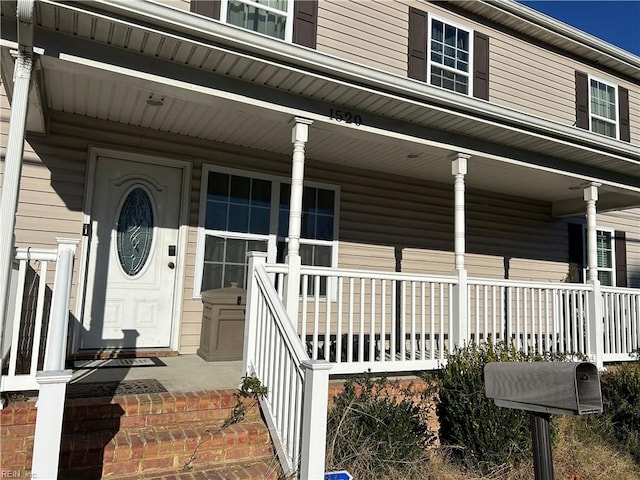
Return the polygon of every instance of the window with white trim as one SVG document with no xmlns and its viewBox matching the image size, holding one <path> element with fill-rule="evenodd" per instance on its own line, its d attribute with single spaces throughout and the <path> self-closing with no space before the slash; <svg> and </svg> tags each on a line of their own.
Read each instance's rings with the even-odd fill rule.
<svg viewBox="0 0 640 480">
<path fill-rule="evenodd" d="M 614 138 L 618 138 L 618 119 L 617 96 L 617 87 L 612 84 L 590 76 L 589 79 L 589 108 L 590 130 Z"/>
<path fill-rule="evenodd" d="M 242 28 L 291 42 L 292 39 L 293 27 L 293 6 L 294 0 L 222 0 L 220 8 L 220 15 L 222 21 Z"/>
<path fill-rule="evenodd" d="M 204 165 L 203 170 L 196 268 L 194 283 L 194 296 L 199 296 L 201 291 L 228 287 L 234 284 L 246 289 L 247 251 L 267 251 L 269 262 L 284 262 L 287 251 L 290 192 L 290 183 L 287 179 Z M 304 188 L 300 251 L 302 265 L 337 266 L 337 215 L 339 199 L 338 187 L 309 182 Z M 326 283 L 320 286 L 321 294 L 326 294 Z M 312 286 L 308 292 L 314 291 Z"/>
<path fill-rule="evenodd" d="M 472 30 L 430 16 L 429 30 L 428 78 L 431 85 L 441 87 L 459 93 L 469 95 L 472 91 L 471 85 L 472 81 L 471 69 L 472 37 Z"/>
<path fill-rule="evenodd" d="M 615 286 L 615 234 L 613 229 L 605 228 L 598 228 L 596 231 L 596 244 L 597 266 L 598 279 L 603 286 Z M 588 249 L 584 248 L 584 263 L 585 267 L 588 265 Z M 583 229 L 584 238 L 583 240 L 585 246 L 587 245 L 586 230 L 586 225 Z M 585 268 L 583 273 L 586 280 L 589 277 Z"/>
<path fill-rule="evenodd" d="M 615 286 L 615 252 L 614 231 L 607 229 L 598 229 L 596 233 L 597 259 L 598 278 L 601 284 L 602 285 L 611 286 Z"/>
</svg>

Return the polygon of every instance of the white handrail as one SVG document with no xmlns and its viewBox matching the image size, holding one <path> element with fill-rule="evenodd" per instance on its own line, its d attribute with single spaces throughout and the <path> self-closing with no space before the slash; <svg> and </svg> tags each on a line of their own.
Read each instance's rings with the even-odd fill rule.
<svg viewBox="0 0 640 480">
<path fill-rule="evenodd" d="M 17 264 L 17 274 L 13 278 L 17 285 L 11 287 L 15 296 L 14 311 L 10 313 L 10 328 L 3 332 L 2 342 L 11 341 L 7 373 L 0 378 L 0 391 L 40 390 L 40 384 L 35 380 L 39 369 L 39 359 L 44 354 L 44 360 L 41 371 L 54 371 L 63 370 L 66 359 L 67 332 L 69 313 L 69 303 L 75 251 L 78 240 L 59 238 L 57 248 L 41 248 L 23 247 L 15 249 L 15 260 Z M 29 342 L 31 346 L 29 366 L 28 372 L 22 373 L 18 371 L 19 342 L 24 340 L 24 319 L 26 314 L 23 310 L 23 304 L 28 268 L 32 268 L 38 280 L 34 304 L 35 308 L 31 316 L 33 324 L 29 328 L 33 333 Z M 51 306 L 48 319 L 44 317 L 47 291 L 51 287 Z M 54 283 L 48 286 L 47 279 L 51 272 L 51 265 L 55 265 Z M 46 336 L 44 353 L 40 350 L 43 336 Z M 37 262 L 37 266 L 30 266 L 31 262 Z"/>
<path fill-rule="evenodd" d="M 268 389 L 268 394 L 260 399 L 261 407 L 277 453 L 286 475 L 297 473 L 300 478 L 324 478 L 324 454 L 326 446 L 326 420 L 329 370 L 332 366 L 327 362 L 311 361 L 305 351 L 264 266 L 265 256 L 257 253 L 252 253 L 249 258 L 248 307 L 245 331 L 248 335 L 245 346 L 244 362 L 247 374 L 255 375 Z"/>
</svg>

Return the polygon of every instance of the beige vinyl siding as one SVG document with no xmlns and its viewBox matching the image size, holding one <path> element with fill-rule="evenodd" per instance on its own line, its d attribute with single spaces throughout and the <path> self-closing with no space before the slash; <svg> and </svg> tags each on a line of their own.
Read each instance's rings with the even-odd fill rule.
<svg viewBox="0 0 640 480">
<path fill-rule="evenodd" d="M 406 75 L 407 37 L 408 19 L 405 11 L 393 2 L 382 0 L 356 1 L 333 0 L 321 0 L 318 8 L 317 51 L 400 75 Z"/>
<path fill-rule="evenodd" d="M 602 213 L 597 215 L 597 226 L 610 228 L 620 231 L 624 231 L 626 235 L 627 273 L 628 287 L 640 288 L 640 208 L 636 208 L 612 212 Z"/>
<path fill-rule="evenodd" d="M 318 51 L 329 54 L 403 76 L 407 76 L 407 36 L 409 7 L 413 7 L 490 36 L 490 64 L 489 102 L 566 125 L 573 125 L 575 121 L 575 71 L 579 70 L 619 85 L 629 90 L 631 129 L 631 143 L 640 144 L 640 87 L 636 84 L 617 78 L 595 68 L 591 65 L 533 43 L 524 38 L 483 24 L 452 12 L 439 4 L 412 0 L 376 1 L 365 2 L 338 0 L 324 0 L 320 2 L 318 28 Z"/>
</svg>

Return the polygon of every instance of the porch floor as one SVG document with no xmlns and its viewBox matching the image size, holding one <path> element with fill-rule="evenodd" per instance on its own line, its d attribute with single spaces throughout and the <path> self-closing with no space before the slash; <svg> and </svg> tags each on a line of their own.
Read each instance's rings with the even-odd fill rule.
<svg viewBox="0 0 640 480">
<path fill-rule="evenodd" d="M 71 384 L 104 383 L 152 379 L 158 381 L 169 393 L 179 392 L 228 389 L 234 389 L 238 387 L 241 381 L 242 373 L 242 361 L 227 361 L 207 362 L 195 354 L 168 357 L 154 358 L 152 365 L 117 367 L 74 367 Z"/>
</svg>

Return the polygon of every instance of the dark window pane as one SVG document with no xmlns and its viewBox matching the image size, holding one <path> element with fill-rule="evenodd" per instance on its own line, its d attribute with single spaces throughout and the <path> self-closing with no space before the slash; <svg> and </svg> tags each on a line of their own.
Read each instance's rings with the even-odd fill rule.
<svg viewBox="0 0 640 480">
<path fill-rule="evenodd" d="M 263 180 L 258 180 L 254 179 L 252 186 L 252 205 L 256 206 L 265 207 L 269 207 L 271 203 L 271 182 Z"/>
<path fill-rule="evenodd" d="M 313 260 L 314 246 L 310 245 L 300 244 L 300 249 L 301 265 L 307 265 L 312 266 L 314 265 Z"/>
<path fill-rule="evenodd" d="M 224 283 L 223 287 L 231 287 L 232 283 L 236 283 L 241 289 L 246 287 L 244 279 L 246 266 L 244 265 L 226 265 Z"/>
<path fill-rule="evenodd" d="M 227 245 L 225 261 L 227 263 L 246 263 L 246 253 L 245 249 L 246 245 L 246 240 L 231 239 L 227 239 Z"/>
<path fill-rule="evenodd" d="M 325 246 L 315 246 L 314 259 L 314 266 L 324 266 L 328 267 L 331 266 L 331 251 L 332 251 L 331 247 Z"/>
<path fill-rule="evenodd" d="M 229 212 L 228 231 L 242 232 L 244 233 L 248 232 L 249 212 L 249 207 L 246 206 L 234 205 L 233 204 L 229 206 Z"/>
<path fill-rule="evenodd" d="M 223 266 L 219 264 L 211 264 L 205 263 L 203 271 L 203 277 L 202 281 L 201 290 L 204 291 L 212 289 L 222 288 L 222 276 Z"/>
<path fill-rule="evenodd" d="M 433 19 L 432 26 L 432 38 L 441 42 L 443 41 L 443 26 L 442 22 L 437 21 Z"/>
<path fill-rule="evenodd" d="M 442 82 L 442 86 L 447 89 L 452 90 L 454 89 L 454 82 L 451 80 L 445 78 Z"/>
<path fill-rule="evenodd" d="M 230 200 L 231 202 L 236 203 L 248 204 L 250 196 L 250 179 L 246 177 L 234 176 L 231 177 Z"/>
<path fill-rule="evenodd" d="M 444 41 L 445 45 L 456 46 L 456 28 L 452 27 L 453 26 L 446 25 L 445 28 L 445 37 Z"/>
<path fill-rule="evenodd" d="M 282 183 L 280 187 L 280 206 L 283 207 L 288 208 L 290 203 L 291 188 L 290 184 L 286 184 Z"/>
<path fill-rule="evenodd" d="M 333 217 L 327 216 L 317 216 L 317 223 L 316 234 L 315 239 L 322 240 L 333 240 L 333 227 L 334 221 Z"/>
<path fill-rule="evenodd" d="M 611 286 L 613 285 L 612 276 L 612 272 L 608 271 L 599 271 L 598 274 L 598 278 L 601 284 L 605 286 Z"/>
<path fill-rule="evenodd" d="M 205 229 L 226 230 L 227 226 L 227 208 L 228 204 L 219 202 L 208 202 L 206 208 Z"/>
<path fill-rule="evenodd" d="M 247 252 L 257 251 L 262 252 L 266 252 L 267 250 L 267 242 L 265 241 L 259 241 L 251 240 L 247 242 Z"/>
<path fill-rule="evenodd" d="M 287 253 L 287 243 L 284 241 L 280 241 L 278 242 L 277 243 L 277 249 L 276 262 L 279 263 L 284 263 Z"/>
<path fill-rule="evenodd" d="M 229 185 L 229 175 L 225 174 L 215 173 L 209 173 L 208 182 L 208 198 L 211 199 L 221 201 L 228 201 Z"/>
<path fill-rule="evenodd" d="M 281 208 L 279 213 L 278 224 L 278 235 L 281 237 L 288 237 L 289 214 L 289 210 Z"/>
<path fill-rule="evenodd" d="M 303 195 L 303 199 L 302 212 L 315 212 L 316 202 L 316 189 L 311 187 L 304 187 Z"/>
<path fill-rule="evenodd" d="M 316 215 L 311 214 L 307 213 L 303 213 L 302 219 L 301 232 L 301 238 L 315 239 L 316 229 L 315 227 Z"/>
<path fill-rule="evenodd" d="M 468 52 L 469 50 L 469 36 L 468 32 L 465 32 L 461 30 L 458 30 L 458 40 L 457 44 L 458 48 Z"/>
<path fill-rule="evenodd" d="M 318 202 L 317 206 L 318 208 L 318 213 L 324 214 L 326 215 L 334 213 L 334 208 L 335 192 L 331 190 L 326 190 L 318 189 Z"/>
<path fill-rule="evenodd" d="M 224 258 L 225 239 L 219 237 L 211 236 L 206 236 L 205 243 L 205 262 L 222 262 Z"/>
<path fill-rule="evenodd" d="M 251 215 L 249 232 L 259 234 L 269 234 L 270 214 L 270 208 L 255 208 L 255 207 L 251 209 Z"/>
</svg>

